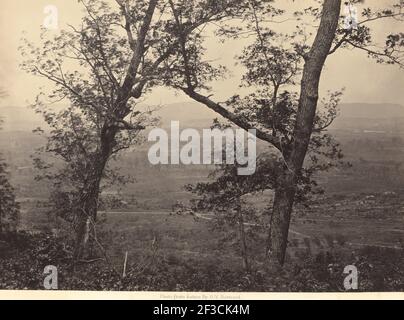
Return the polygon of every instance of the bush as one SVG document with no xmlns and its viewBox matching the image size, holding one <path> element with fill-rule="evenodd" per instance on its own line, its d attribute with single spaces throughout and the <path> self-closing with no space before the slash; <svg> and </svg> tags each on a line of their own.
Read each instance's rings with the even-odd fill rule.
<svg viewBox="0 0 404 320">
<path fill-rule="evenodd" d="M 128 266 L 128 275 L 124 278 L 110 265 L 104 261 L 72 265 L 72 249 L 68 239 L 45 234 L 11 233 L 0 234 L 0 242 L 5 250 L 0 250 L 0 289 L 43 289 L 44 267 L 48 265 L 55 265 L 58 269 L 58 282 L 60 290 L 167 291 L 272 292 L 327 292 L 343 291 L 343 268 L 348 265 L 355 265 L 359 271 L 359 291 L 404 291 L 403 251 L 368 247 L 349 254 L 335 251 L 313 255 L 308 252 L 300 256 L 279 271 L 255 270 L 246 275 L 241 266 L 226 267 L 218 260 L 201 260 L 197 258 L 188 259 L 167 255 L 160 255 L 140 269 L 135 266 Z"/>
</svg>

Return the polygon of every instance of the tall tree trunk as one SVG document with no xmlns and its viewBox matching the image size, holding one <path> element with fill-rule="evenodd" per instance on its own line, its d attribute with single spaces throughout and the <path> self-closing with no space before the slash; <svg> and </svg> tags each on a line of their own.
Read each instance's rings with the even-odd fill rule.
<svg viewBox="0 0 404 320">
<path fill-rule="evenodd" d="M 79 203 L 81 207 L 77 209 L 76 224 L 76 234 L 74 256 L 75 261 L 79 260 L 84 254 L 88 246 L 89 241 L 94 233 L 95 224 L 97 220 L 99 198 L 101 187 L 101 182 L 109 159 L 112 153 L 113 148 L 115 144 L 115 138 L 118 130 L 106 123 L 101 133 L 101 147 L 98 161 L 94 161 L 94 166 L 92 175 L 84 189 Z"/>
<path fill-rule="evenodd" d="M 283 265 L 285 261 L 289 228 L 294 201 L 297 183 L 297 178 L 301 171 L 305 159 L 312 133 L 317 106 L 319 93 L 319 86 L 321 74 L 326 60 L 331 48 L 337 30 L 341 7 L 341 0 L 324 0 L 321 22 L 315 39 L 312 48 L 305 58 L 305 63 L 301 85 L 301 92 L 293 136 L 293 142 L 289 155 L 285 158 L 288 166 L 281 178 L 279 182 L 279 186 L 275 189 L 275 196 L 272 213 L 268 244 L 271 261 Z"/>
<path fill-rule="evenodd" d="M 272 213 L 271 214 L 270 228 L 269 233 L 267 251 L 267 258 L 270 258 L 272 263 L 282 265 L 284 264 L 288 240 L 289 227 L 290 223 L 296 190 L 296 184 L 294 172 L 286 172 L 286 169 L 285 172 L 279 180 L 278 185 L 275 189 L 275 193 Z"/>
<path fill-rule="evenodd" d="M 75 243 L 74 258 L 76 261 L 82 258 L 88 246 L 89 241 L 94 230 L 94 226 L 97 219 L 97 215 L 99 198 L 101 177 L 102 173 L 86 188 L 83 194 L 80 204 L 83 207 L 77 212 L 76 221 L 76 230 L 75 228 L 76 236 Z"/>
<path fill-rule="evenodd" d="M 94 233 L 94 229 L 97 218 L 99 199 L 101 184 L 105 169 L 116 145 L 116 136 L 118 132 L 118 129 L 115 123 L 110 123 L 107 121 L 104 125 L 101 131 L 100 144 L 101 145 L 98 157 L 99 160 L 94 160 L 93 174 L 84 190 L 80 203 L 81 207 L 77 213 L 76 234 L 74 257 L 75 261 L 79 260 L 83 255 L 87 248 L 88 243 Z M 128 95 L 121 103 L 119 110 L 124 109 L 128 99 Z M 129 111 L 127 111 L 121 115 L 122 120 L 127 115 Z M 115 115 L 119 120 L 120 116 Z"/>
<path fill-rule="evenodd" d="M 83 202 L 84 206 L 82 211 L 79 215 L 76 231 L 76 239 L 75 252 L 74 256 L 76 260 L 82 256 L 97 218 L 98 201 L 100 190 L 100 183 L 107 163 L 111 155 L 116 144 L 116 135 L 118 131 L 118 127 L 119 119 L 123 120 L 132 110 L 127 105 L 128 101 L 131 97 L 140 98 L 144 84 L 137 87 L 134 95 L 133 88 L 136 83 L 136 78 L 140 64 L 141 64 L 145 50 L 145 42 L 155 10 L 158 4 L 159 0 L 150 0 L 143 21 L 143 23 L 138 32 L 138 36 L 135 42 L 129 39 L 133 52 L 129 68 L 122 85 L 119 90 L 114 113 L 114 118 L 118 120 L 117 122 L 109 119 L 105 122 L 101 132 L 100 142 L 101 144 L 99 162 L 96 172 L 94 184 L 89 186 Z M 127 24 L 126 28 L 129 35 L 130 33 L 130 22 L 126 20 Z"/>
</svg>

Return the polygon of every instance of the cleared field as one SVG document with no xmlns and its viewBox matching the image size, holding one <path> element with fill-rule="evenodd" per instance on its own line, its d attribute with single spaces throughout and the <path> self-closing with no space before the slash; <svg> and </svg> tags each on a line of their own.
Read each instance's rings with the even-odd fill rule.
<svg viewBox="0 0 404 320">
<path fill-rule="evenodd" d="M 136 264 L 149 254 L 152 246 L 158 249 L 159 256 L 169 260 L 176 261 L 180 259 L 191 260 L 204 265 L 220 264 L 229 268 L 239 267 L 242 263 L 238 253 L 238 246 L 236 241 L 224 242 L 227 233 L 212 229 L 212 221 L 189 215 L 180 215 L 172 214 L 168 211 L 151 211 L 137 212 L 112 212 L 100 214 L 102 222 L 99 227 L 99 234 L 103 245 L 115 264 L 119 265 L 128 251 L 129 263 Z M 385 217 L 353 217 L 356 211 L 355 202 L 351 201 L 351 208 L 340 208 L 344 206 L 338 202 L 331 204 L 328 200 L 329 209 L 325 205 L 312 208 L 310 212 L 297 211 L 291 225 L 288 255 L 293 258 L 297 253 L 308 251 L 314 253 L 328 251 L 334 248 L 351 251 L 368 246 L 373 246 L 389 248 L 400 250 L 404 249 L 404 221 L 400 211 Z M 24 229 L 33 230 L 43 230 L 49 228 L 49 219 L 44 213 L 39 214 L 37 209 L 33 208 L 23 213 L 22 224 Z M 264 248 L 251 243 L 251 254 L 259 261 L 263 259 Z M 265 233 L 258 236 L 264 241 Z M 390 208 L 386 206 L 384 212 Z"/>
<path fill-rule="evenodd" d="M 177 216 L 166 213 L 148 212 L 150 213 L 107 213 L 107 223 L 104 230 L 111 240 L 108 250 L 116 261 L 122 260 L 126 251 L 132 259 L 137 260 L 150 246 L 153 241 L 157 241 L 160 253 L 166 257 L 174 260 L 180 258 L 191 259 L 205 265 L 214 264 L 220 264 L 229 268 L 235 267 L 234 263 L 241 265 L 241 260 L 238 253 L 238 247 L 235 242 L 223 244 L 225 233 L 212 229 L 210 221 L 203 219 L 196 219 L 191 216 Z M 332 250 L 334 248 L 351 251 L 368 246 L 372 246 L 404 250 L 404 220 L 390 219 L 382 221 L 363 219 L 335 219 L 328 216 L 322 219 L 300 218 L 294 219 L 290 230 L 288 255 L 292 258 L 299 252 L 309 251 L 313 253 Z M 259 261 L 263 259 L 264 248 L 252 244 L 251 253 Z M 265 234 L 260 236 L 265 241 Z"/>
</svg>

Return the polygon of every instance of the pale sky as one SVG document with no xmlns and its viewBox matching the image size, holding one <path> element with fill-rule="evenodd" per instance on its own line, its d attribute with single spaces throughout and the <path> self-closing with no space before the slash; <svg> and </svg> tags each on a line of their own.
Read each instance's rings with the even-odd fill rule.
<svg viewBox="0 0 404 320">
<path fill-rule="evenodd" d="M 41 26 L 45 18 L 44 8 L 48 5 L 54 5 L 58 8 L 60 28 L 63 28 L 67 23 L 77 25 L 80 20 L 80 7 L 76 0 L 1 0 L 0 25 L 0 86 L 8 91 L 9 96 L 0 102 L 0 106 L 21 106 L 31 103 L 43 82 L 22 72 L 18 67 L 20 59 L 18 48 L 23 31 L 27 31 L 27 38 L 37 42 Z M 385 66 L 377 65 L 373 60 L 367 59 L 366 54 L 360 51 L 347 51 L 343 50 L 332 56 L 328 60 L 321 84 L 322 92 L 346 87 L 343 102 L 388 103 L 404 104 L 404 72 L 395 66 Z M 218 100 L 222 101 L 237 92 L 239 83 L 238 78 L 241 74 L 241 69 L 234 66 L 235 56 L 242 47 L 242 42 L 236 42 L 221 44 L 213 37 L 209 42 L 209 56 L 228 66 L 233 72 L 234 78 L 228 78 L 214 84 L 214 93 Z M 188 100 L 182 95 L 176 95 L 165 89 L 157 89 L 149 99 L 153 103 L 174 103 Z M 386 32 L 404 32 L 403 24 L 395 23 L 378 23 L 377 28 L 378 33 L 382 34 Z M 367 0 L 367 5 L 389 3 L 393 0 Z M 293 3 L 291 0 L 284 0 L 283 4 Z"/>
</svg>

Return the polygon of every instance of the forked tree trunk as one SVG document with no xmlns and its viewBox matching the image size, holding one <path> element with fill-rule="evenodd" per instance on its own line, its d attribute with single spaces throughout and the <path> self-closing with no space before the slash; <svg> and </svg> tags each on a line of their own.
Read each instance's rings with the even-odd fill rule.
<svg viewBox="0 0 404 320">
<path fill-rule="evenodd" d="M 275 191 L 275 196 L 268 239 L 270 259 L 271 263 L 284 264 L 287 246 L 290 221 L 293 207 L 296 190 L 297 178 L 303 166 L 312 133 L 317 106 L 319 93 L 319 86 L 321 73 L 334 41 L 340 15 L 341 7 L 341 0 L 324 0 L 321 22 L 311 50 L 305 58 L 305 63 L 301 85 L 301 92 L 293 136 L 293 142 L 289 155 L 285 158 L 288 166 L 281 178 Z"/>
</svg>

